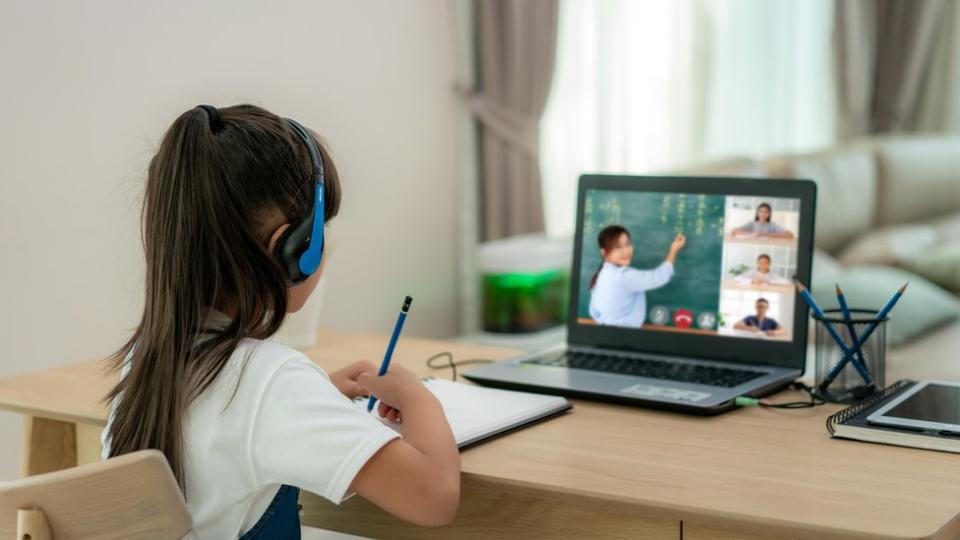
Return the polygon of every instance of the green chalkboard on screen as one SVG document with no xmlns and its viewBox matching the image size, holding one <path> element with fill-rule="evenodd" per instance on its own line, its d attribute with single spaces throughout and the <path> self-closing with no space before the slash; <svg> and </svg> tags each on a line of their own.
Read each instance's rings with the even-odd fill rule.
<svg viewBox="0 0 960 540">
<path fill-rule="evenodd" d="M 579 317 L 589 317 L 589 282 L 602 260 L 597 240 L 598 233 L 607 225 L 621 225 L 630 232 L 634 248 L 634 255 L 631 266 L 638 269 L 652 269 L 662 263 L 676 234 L 683 233 L 687 239 L 686 247 L 677 256 L 674 274 L 670 282 L 661 288 L 646 292 L 647 323 L 655 322 L 673 326 L 673 314 L 680 309 L 690 310 L 694 318 L 693 327 L 714 328 L 718 311 L 721 274 L 725 196 L 719 195 L 664 193 L 642 193 L 618 191 L 588 190 L 584 203 L 583 250 L 580 280 Z M 658 307 L 669 310 L 669 318 L 663 317 L 664 311 Z"/>
</svg>

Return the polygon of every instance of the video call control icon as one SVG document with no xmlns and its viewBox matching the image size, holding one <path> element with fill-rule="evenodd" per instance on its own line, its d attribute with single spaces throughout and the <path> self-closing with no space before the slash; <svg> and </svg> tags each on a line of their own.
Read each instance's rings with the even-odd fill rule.
<svg viewBox="0 0 960 540">
<path fill-rule="evenodd" d="M 686 309 L 678 309 L 674 314 L 673 319 L 674 325 L 679 328 L 688 328 L 692 325 L 693 321 L 693 313 Z"/>
<path fill-rule="evenodd" d="M 670 310 L 664 306 L 657 305 L 650 310 L 650 322 L 656 325 L 667 325 L 671 318 Z"/>
<path fill-rule="evenodd" d="M 715 328 L 717 321 L 716 315 L 711 312 L 701 312 L 697 317 L 697 327 L 705 329 L 711 329 Z"/>
</svg>

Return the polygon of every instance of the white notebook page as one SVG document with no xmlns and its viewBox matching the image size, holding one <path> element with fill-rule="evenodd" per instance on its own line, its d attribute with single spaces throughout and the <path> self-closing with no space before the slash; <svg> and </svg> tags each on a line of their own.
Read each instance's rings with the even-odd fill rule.
<svg viewBox="0 0 960 540">
<path fill-rule="evenodd" d="M 439 379 L 428 378 L 423 382 L 427 387 L 440 401 L 457 443 L 461 446 L 493 434 L 531 421 L 569 407 L 567 401 L 561 397 L 489 388 L 465 384 Z M 383 420 L 389 426 L 402 434 L 402 425 Z M 366 407 L 367 399 L 357 401 L 362 407 Z M 377 414 L 376 407 L 371 414 Z"/>
</svg>

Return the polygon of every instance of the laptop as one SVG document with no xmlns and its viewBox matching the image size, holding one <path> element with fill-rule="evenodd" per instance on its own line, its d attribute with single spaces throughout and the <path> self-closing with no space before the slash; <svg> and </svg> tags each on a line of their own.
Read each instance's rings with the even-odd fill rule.
<svg viewBox="0 0 960 540">
<path fill-rule="evenodd" d="M 807 343 L 807 307 L 797 295 L 792 278 L 810 283 L 816 192 L 816 184 L 807 180 L 750 178 L 586 175 L 580 177 L 567 320 L 567 342 L 545 350 L 480 367 L 463 374 L 470 380 L 484 385 L 701 414 L 716 414 L 732 409 L 737 396 L 761 397 L 781 389 L 803 374 Z"/>
</svg>

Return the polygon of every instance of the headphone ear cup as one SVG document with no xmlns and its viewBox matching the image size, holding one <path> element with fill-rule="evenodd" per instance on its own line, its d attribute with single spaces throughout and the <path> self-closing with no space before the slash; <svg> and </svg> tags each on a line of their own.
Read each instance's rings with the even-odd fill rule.
<svg viewBox="0 0 960 540">
<path fill-rule="evenodd" d="M 299 242 L 295 239 L 291 239 L 291 233 L 295 230 L 295 226 L 289 226 L 281 235 L 277 242 L 274 254 L 283 267 L 285 271 L 288 283 L 292 284 L 296 284 L 305 280 L 307 276 L 304 276 L 300 270 L 299 260 L 300 256 Z"/>
</svg>

